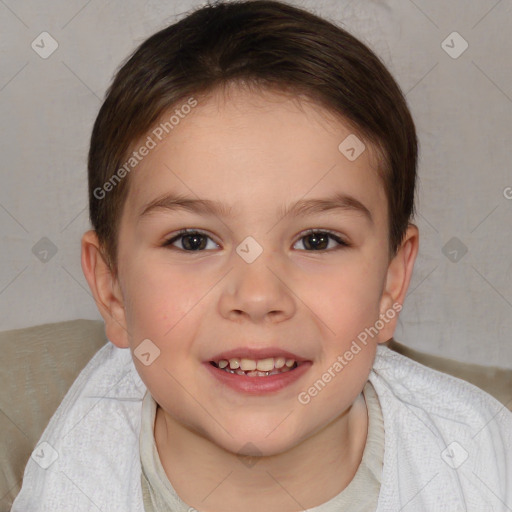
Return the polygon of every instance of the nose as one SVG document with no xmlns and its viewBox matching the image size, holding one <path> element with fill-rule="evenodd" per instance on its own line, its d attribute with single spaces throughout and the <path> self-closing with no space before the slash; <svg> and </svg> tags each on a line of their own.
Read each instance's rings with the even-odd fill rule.
<svg viewBox="0 0 512 512">
<path fill-rule="evenodd" d="M 220 314 L 227 319 L 237 321 L 243 320 L 255 323 L 263 323 L 267 322 L 278 323 L 290 318 L 294 315 L 296 308 L 296 303 L 293 293 L 287 284 L 285 272 L 274 264 L 271 257 L 267 257 L 265 251 L 253 262 L 247 263 L 237 256 L 238 260 L 235 264 L 235 268 L 229 273 L 219 300 Z"/>
</svg>

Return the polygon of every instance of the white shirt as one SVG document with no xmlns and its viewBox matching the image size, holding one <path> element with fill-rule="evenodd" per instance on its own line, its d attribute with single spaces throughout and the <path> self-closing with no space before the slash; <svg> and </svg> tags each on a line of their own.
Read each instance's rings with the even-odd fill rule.
<svg viewBox="0 0 512 512">
<path fill-rule="evenodd" d="M 512 511 L 512 413 L 491 396 L 468 383 L 425 367 L 379 344 L 376 357 L 369 379 L 375 389 L 381 405 L 385 432 L 385 449 L 380 492 L 376 512 L 491 512 Z M 22 488 L 10 512 L 98 512 L 144 512 L 141 484 L 141 467 L 139 451 L 139 437 L 141 429 L 142 404 L 146 389 L 135 368 L 129 349 L 120 349 L 109 343 L 101 348 L 78 376 L 50 421 L 26 466 Z"/>
</svg>

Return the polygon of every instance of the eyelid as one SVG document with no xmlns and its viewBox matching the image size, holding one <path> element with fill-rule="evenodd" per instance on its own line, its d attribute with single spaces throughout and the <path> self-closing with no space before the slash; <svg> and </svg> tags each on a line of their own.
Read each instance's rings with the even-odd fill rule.
<svg viewBox="0 0 512 512">
<path fill-rule="evenodd" d="M 332 236 L 341 246 L 351 247 L 353 245 L 348 241 L 346 237 L 339 232 L 324 228 L 311 228 L 299 233 L 297 236 L 298 240 L 310 234 L 315 233 L 325 233 Z M 329 252 L 328 250 L 324 252 Z M 314 251 L 309 251 L 312 252 Z M 320 252 L 322 251 L 317 251 Z"/>
<path fill-rule="evenodd" d="M 330 235 L 335 240 L 338 245 L 338 247 L 329 250 L 311 251 L 302 250 L 305 252 L 316 252 L 320 253 L 330 252 L 337 249 L 345 247 L 350 247 L 353 245 L 346 238 L 344 235 L 326 228 L 310 228 L 301 232 L 295 236 L 296 240 L 293 244 L 294 245 L 303 238 L 308 235 L 315 233 L 324 233 Z M 166 238 L 162 244 L 163 247 L 173 246 L 171 245 L 183 236 L 190 234 L 199 234 L 205 236 L 211 240 L 217 245 L 221 245 L 208 233 L 198 228 L 183 228 Z M 206 250 L 200 251 L 183 251 L 182 249 L 176 248 L 177 250 L 185 252 L 207 252 Z"/>
<path fill-rule="evenodd" d="M 173 243 L 178 240 L 182 237 L 186 235 L 195 234 L 199 234 L 204 236 L 212 240 L 216 245 L 220 245 L 213 236 L 199 228 L 184 228 L 179 230 L 171 235 L 165 238 L 162 244 L 163 247 L 172 246 L 172 242 Z M 182 251 L 185 252 L 205 252 L 203 251 Z M 182 249 L 176 248 L 178 250 Z"/>
<path fill-rule="evenodd" d="M 297 236 L 303 236 L 308 234 L 317 233 L 326 233 L 334 235 L 339 237 L 343 237 L 344 236 L 340 233 L 336 231 L 331 230 L 327 228 L 309 228 L 305 230 L 300 232 Z"/>
</svg>

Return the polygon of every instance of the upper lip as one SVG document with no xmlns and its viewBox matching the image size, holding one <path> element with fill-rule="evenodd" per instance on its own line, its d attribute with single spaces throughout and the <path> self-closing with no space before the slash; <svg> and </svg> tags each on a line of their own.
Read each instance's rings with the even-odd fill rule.
<svg viewBox="0 0 512 512">
<path fill-rule="evenodd" d="M 292 359 L 298 362 L 303 362 L 308 361 L 308 359 L 277 347 L 254 348 L 248 347 L 238 347 L 238 348 L 220 353 L 212 357 L 209 361 L 217 362 L 221 360 L 229 360 L 235 358 L 243 359 L 244 358 L 254 360 L 283 357 L 286 359 Z"/>
</svg>

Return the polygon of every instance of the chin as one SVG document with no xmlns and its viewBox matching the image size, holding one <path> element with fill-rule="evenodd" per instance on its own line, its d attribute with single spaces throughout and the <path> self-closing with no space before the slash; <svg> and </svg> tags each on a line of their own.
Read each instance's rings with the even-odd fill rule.
<svg viewBox="0 0 512 512">
<path fill-rule="evenodd" d="M 210 440 L 220 447 L 236 455 L 243 457 L 252 457 L 271 456 L 278 455 L 287 451 L 298 444 L 301 441 L 293 435 L 288 428 L 275 428 L 279 424 L 279 420 L 270 428 L 255 429 L 253 424 L 249 429 L 234 430 L 232 427 L 229 431 L 231 435 L 224 433 L 222 439 L 216 438 L 210 438 Z"/>
</svg>

